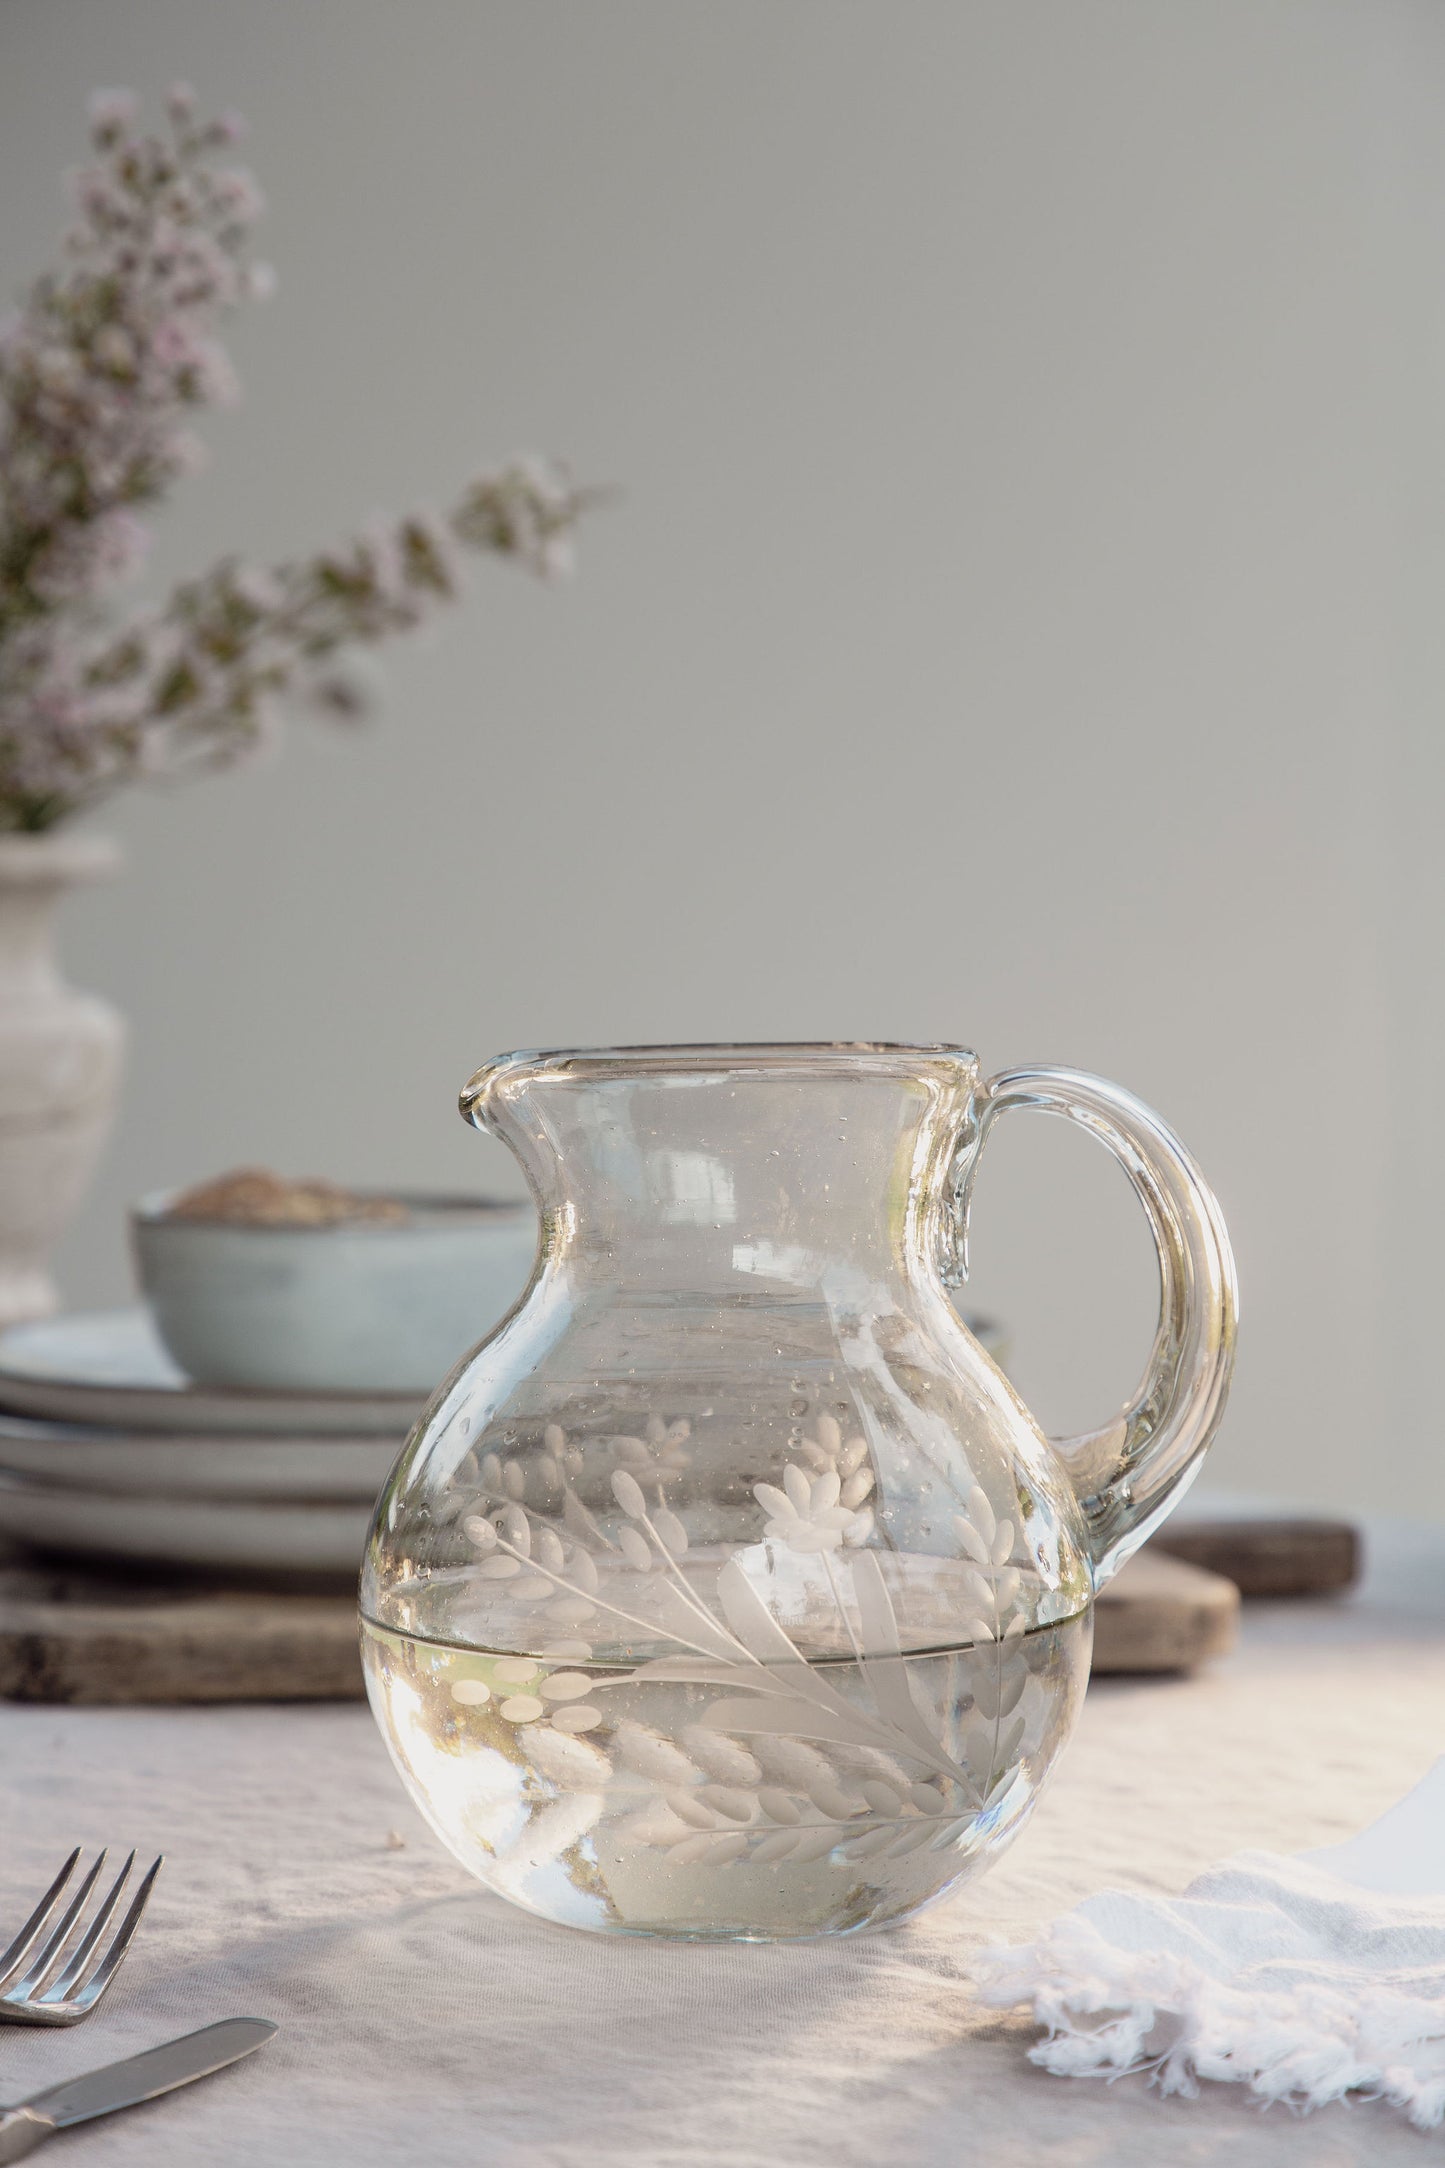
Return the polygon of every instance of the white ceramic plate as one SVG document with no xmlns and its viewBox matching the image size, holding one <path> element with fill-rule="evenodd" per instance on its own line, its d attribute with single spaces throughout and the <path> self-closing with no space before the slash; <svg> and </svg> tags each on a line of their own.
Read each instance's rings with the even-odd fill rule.
<svg viewBox="0 0 1445 2168">
<path fill-rule="evenodd" d="M 100 1425 L 131 1431 L 307 1436 L 390 1436 L 398 1448 L 421 1411 L 425 1396 L 411 1394 L 262 1392 L 194 1385 L 174 1364 L 155 1333 L 146 1310 L 137 1308 L 67 1315 L 13 1328 L 0 1337 L 0 1413 L 57 1422 Z M 967 1318 L 972 1331 L 1003 1368 L 1009 1349 L 1001 1329 L 991 1320 Z"/>
<path fill-rule="evenodd" d="M 330 1436 L 301 1437 L 125 1432 L 64 1426 L 0 1416 L 0 1476 L 11 1475 L 53 1486 L 175 1498 L 247 1499 L 270 1504 L 290 1501 L 372 1503 L 401 1449 L 398 1438 Z"/>
<path fill-rule="evenodd" d="M 0 1476 L 0 1534 L 67 1557 L 230 1573 L 353 1580 L 358 1572 L 371 1514 L 370 1503 L 255 1502 L 240 1500 L 158 1498 L 40 1484 Z"/>
<path fill-rule="evenodd" d="M 106 1425 L 136 1431 L 313 1435 L 387 1435 L 399 1445 L 420 1412 L 424 1395 L 263 1392 L 196 1386 L 179 1371 L 162 1347 L 143 1308 L 123 1310 L 71 1314 L 16 1327 L 0 1337 L 0 1411 L 52 1421 Z"/>
</svg>

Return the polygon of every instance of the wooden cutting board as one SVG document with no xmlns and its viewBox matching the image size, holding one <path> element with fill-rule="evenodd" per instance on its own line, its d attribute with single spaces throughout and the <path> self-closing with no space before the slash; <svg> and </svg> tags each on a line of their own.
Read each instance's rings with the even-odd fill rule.
<svg viewBox="0 0 1445 2168">
<path fill-rule="evenodd" d="M 1219 1574 L 1147 1549 L 1135 1555 L 1100 1593 L 1096 1603 L 1092 1674 L 1188 1673 L 1235 1646 L 1241 1599 L 1236 1585 Z"/>
<path fill-rule="evenodd" d="M 1261 1517 L 1182 1518 L 1169 1521 L 1152 1540 L 1151 1549 L 1208 1569 L 1233 1581 L 1244 1598 L 1274 1598 L 1336 1594 L 1353 1585 L 1361 1571 L 1362 1547 L 1359 1531 L 1349 1523 L 1321 1518 L 1271 1516 Z"/>
<path fill-rule="evenodd" d="M 354 1598 L 348 1594 L 283 1594 L 102 1578 L 77 1569 L 14 1560 L 0 1563 L 0 1699 L 37 1703 L 108 1704 L 354 1699 L 363 1693 Z M 1103 1592 L 1096 1608 L 1094 1672 L 1186 1672 L 1233 1645 L 1238 1609 L 1238 1592 L 1219 1576 L 1170 1559 L 1142 1553 Z"/>
<path fill-rule="evenodd" d="M 354 1595 L 277 1593 L 103 1578 L 75 1567 L 0 1561 L 0 1700 L 77 1704 L 204 1703 L 352 1698 L 363 1694 Z"/>
</svg>

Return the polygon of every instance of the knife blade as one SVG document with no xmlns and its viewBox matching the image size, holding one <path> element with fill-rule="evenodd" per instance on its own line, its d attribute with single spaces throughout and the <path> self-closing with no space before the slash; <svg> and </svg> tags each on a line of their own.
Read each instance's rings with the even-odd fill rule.
<svg viewBox="0 0 1445 2168">
<path fill-rule="evenodd" d="M 97 2069 L 36 2094 L 20 2105 L 61 2129 L 151 2099 L 225 2067 L 253 2052 L 273 2036 L 278 2028 L 268 2020 L 243 2016 L 222 2020 L 141 2053 Z"/>
</svg>

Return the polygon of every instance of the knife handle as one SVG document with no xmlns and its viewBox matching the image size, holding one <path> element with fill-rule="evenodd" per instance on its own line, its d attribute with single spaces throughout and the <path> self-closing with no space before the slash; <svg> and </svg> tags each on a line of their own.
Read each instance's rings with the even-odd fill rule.
<svg viewBox="0 0 1445 2168">
<path fill-rule="evenodd" d="M 47 2139 L 56 2133 L 57 2125 L 48 2115 L 27 2105 L 0 2110 L 0 2168 L 25 2158 Z"/>
</svg>

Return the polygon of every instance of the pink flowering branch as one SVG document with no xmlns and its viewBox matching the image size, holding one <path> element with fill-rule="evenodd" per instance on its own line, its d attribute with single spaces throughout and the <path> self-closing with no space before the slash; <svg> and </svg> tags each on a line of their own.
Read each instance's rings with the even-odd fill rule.
<svg viewBox="0 0 1445 2168">
<path fill-rule="evenodd" d="M 0 829 L 42 829 L 132 781 L 217 769 L 245 756 L 274 732 L 280 696 L 299 694 L 349 713 L 357 699 L 335 667 L 339 650 L 413 628 L 458 593 L 461 550 L 508 556 L 543 578 L 566 569 L 576 519 L 591 496 L 539 461 L 521 460 L 474 483 L 444 518 L 413 514 L 327 554 L 262 571 L 227 560 L 117 630 L 103 625 L 99 598 L 142 561 L 150 538 L 135 513 L 199 463 L 188 415 L 235 397 L 235 383 L 216 326 L 232 307 L 269 290 L 269 272 L 251 258 L 250 235 L 262 203 L 250 174 L 213 162 L 240 131 L 236 121 L 198 122 L 190 90 L 171 91 L 165 139 L 136 133 L 134 101 L 122 93 L 100 93 L 91 105 L 95 162 L 76 182 L 79 221 L 68 240 L 68 268 L 38 280 L 0 343 Z"/>
</svg>

